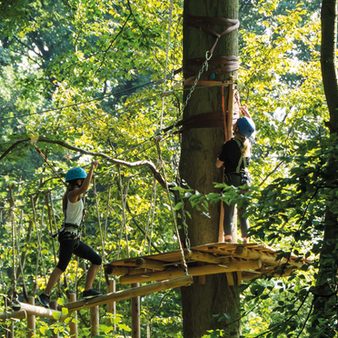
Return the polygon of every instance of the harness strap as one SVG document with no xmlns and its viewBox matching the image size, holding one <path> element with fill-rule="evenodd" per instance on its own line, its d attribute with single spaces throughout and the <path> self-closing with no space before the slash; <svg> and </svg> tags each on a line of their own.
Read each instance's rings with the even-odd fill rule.
<svg viewBox="0 0 338 338">
<path fill-rule="evenodd" d="M 235 138 L 234 139 L 238 146 L 240 150 L 241 154 L 241 155 L 236 168 L 235 173 L 240 173 L 242 165 L 243 163 L 244 169 L 248 166 L 247 165 L 246 160 L 243 155 L 242 153 L 243 147 L 243 143 L 239 140 Z"/>
</svg>

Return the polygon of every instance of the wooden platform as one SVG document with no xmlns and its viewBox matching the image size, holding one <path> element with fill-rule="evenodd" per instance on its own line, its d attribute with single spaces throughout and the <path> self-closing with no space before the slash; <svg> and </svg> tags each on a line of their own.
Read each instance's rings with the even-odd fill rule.
<svg viewBox="0 0 338 338">
<path fill-rule="evenodd" d="M 241 280 L 247 280 L 259 277 L 263 275 L 276 276 L 282 276 L 289 275 L 292 271 L 301 267 L 305 262 L 305 260 L 295 256 L 281 258 L 281 252 L 262 245 L 250 244 L 211 243 L 192 247 L 190 251 L 185 250 L 185 259 L 187 263 L 190 276 L 203 276 L 215 274 L 226 273 L 229 285 L 239 284 Z M 119 260 L 105 265 L 105 271 L 107 275 L 119 276 L 120 284 L 126 284 L 139 283 L 157 281 L 168 279 L 177 278 L 185 275 L 182 260 L 181 252 L 178 250 L 173 252 Z"/>
</svg>

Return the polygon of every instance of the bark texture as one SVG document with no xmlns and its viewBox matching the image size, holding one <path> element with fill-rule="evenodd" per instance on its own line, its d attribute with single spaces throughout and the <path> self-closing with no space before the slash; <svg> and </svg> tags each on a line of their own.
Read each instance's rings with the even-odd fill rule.
<svg viewBox="0 0 338 338">
<path fill-rule="evenodd" d="M 196 279 L 193 285 L 182 289 L 184 337 L 189 338 L 201 337 L 208 329 L 223 329 L 226 333 L 226 337 L 239 338 L 239 291 L 237 286 L 228 286 L 225 275 L 207 276 L 204 281 Z M 214 192 L 213 183 L 221 181 L 221 170 L 215 167 L 216 158 L 224 141 L 224 131 L 220 128 L 191 128 L 183 131 L 181 145 L 180 174 L 182 179 L 192 188 L 202 193 Z M 191 26 L 191 17 L 207 17 L 238 18 L 238 0 L 184 0 L 184 56 L 183 65 L 185 79 L 197 74 L 205 57 L 206 53 L 214 44 L 216 37 L 208 33 L 204 29 Z M 191 245 L 196 245 L 218 241 L 219 205 L 210 206 L 209 215 L 204 214 L 186 204 L 185 209 L 192 215 L 187 220 Z M 192 95 L 188 104 L 184 111 L 184 119 L 203 113 L 221 112 L 221 92 L 220 87 L 202 87 L 198 86 Z M 210 61 L 218 57 L 238 55 L 238 32 L 236 31 L 221 37 L 214 51 L 214 56 Z M 231 73 L 213 74 L 209 70 L 200 79 L 205 80 L 215 79 L 222 80 L 230 77 Z M 212 25 L 207 27 L 220 32 L 224 31 L 224 25 Z M 187 87 L 185 93 L 189 92 L 190 87 Z M 200 63 L 195 61 L 200 58 Z"/>
<path fill-rule="evenodd" d="M 330 131 L 331 144 L 334 145 L 330 152 L 328 160 L 328 167 L 326 175 L 326 183 L 328 188 L 327 206 L 325 218 L 325 224 L 323 244 L 320 256 L 320 263 L 316 286 L 313 291 L 314 297 L 314 309 L 312 321 L 312 331 L 313 337 L 335 337 L 338 313 L 337 290 L 338 246 L 338 211 L 336 194 L 338 181 L 338 149 L 337 145 L 338 137 L 338 89 L 336 59 L 337 29 L 337 0 L 323 0 L 321 12 L 322 33 L 321 56 L 321 64 L 324 89 L 330 116 L 330 120 L 328 124 Z"/>
</svg>

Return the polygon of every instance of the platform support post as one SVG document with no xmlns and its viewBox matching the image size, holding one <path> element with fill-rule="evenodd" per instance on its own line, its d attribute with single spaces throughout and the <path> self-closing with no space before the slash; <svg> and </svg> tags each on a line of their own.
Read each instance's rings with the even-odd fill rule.
<svg viewBox="0 0 338 338">
<path fill-rule="evenodd" d="M 27 321 L 28 331 L 27 335 L 28 337 L 32 337 L 35 335 L 36 323 L 35 319 L 35 315 L 30 314 L 28 315 L 27 316 Z M 35 305 L 35 299 L 33 296 L 29 296 L 28 299 L 28 303 L 32 305 Z"/>
<path fill-rule="evenodd" d="M 93 337 L 99 335 L 99 305 L 90 308 L 90 313 L 91 331 L 91 336 Z"/>
<path fill-rule="evenodd" d="M 140 314 L 140 296 L 131 299 L 132 323 L 132 338 L 141 338 L 141 333 Z M 141 285 L 138 283 L 134 283 L 133 285 L 132 283 L 132 287 L 138 287 Z"/>
<path fill-rule="evenodd" d="M 112 301 L 114 302 L 111 302 L 107 303 L 107 311 L 108 313 L 112 313 L 114 316 L 115 318 L 116 314 L 116 302 Z M 108 292 L 111 293 L 111 292 L 115 293 L 116 291 L 116 283 L 115 279 L 109 279 L 108 282 Z M 116 331 L 116 324 L 114 320 L 114 331 Z"/>
<path fill-rule="evenodd" d="M 77 323 L 78 319 L 77 315 L 77 311 L 74 311 L 73 318 L 69 324 L 70 333 L 70 337 L 73 338 L 77 338 L 78 336 L 78 327 Z M 68 301 L 71 302 L 75 302 L 76 300 L 76 293 L 72 293 L 74 292 L 68 294 Z"/>
<path fill-rule="evenodd" d="M 107 303 L 107 312 L 116 315 L 116 302 L 112 301 L 112 302 Z M 116 292 L 116 281 L 113 279 L 109 279 L 108 284 L 108 292 L 110 293 L 112 292 Z"/>
<path fill-rule="evenodd" d="M 57 302 L 55 301 L 51 301 L 50 304 L 50 308 L 54 310 L 57 310 Z M 57 338 L 59 337 L 58 333 L 54 333 L 53 331 L 52 338 Z M 56 322 L 54 319 L 53 322 Z"/>
</svg>

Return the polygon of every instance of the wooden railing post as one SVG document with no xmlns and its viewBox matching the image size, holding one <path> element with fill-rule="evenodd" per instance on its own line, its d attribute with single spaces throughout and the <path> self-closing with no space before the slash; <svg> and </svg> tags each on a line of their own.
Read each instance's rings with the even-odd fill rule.
<svg viewBox="0 0 338 338">
<path fill-rule="evenodd" d="M 112 313 L 114 316 L 115 318 L 116 314 L 116 302 L 114 301 L 107 303 L 107 311 L 108 313 Z M 115 293 L 116 291 L 116 283 L 115 279 L 109 279 L 108 282 L 108 292 L 111 293 L 111 292 Z M 116 324 L 114 320 L 114 331 L 116 331 Z"/>
<path fill-rule="evenodd" d="M 50 304 L 50 308 L 54 310 L 57 310 L 57 302 L 55 301 L 51 301 Z M 57 338 L 59 337 L 58 333 L 54 333 L 53 331 L 52 338 Z M 52 322 L 56 322 L 55 320 Z"/>
<path fill-rule="evenodd" d="M 78 318 L 77 315 L 77 311 L 74 311 L 73 318 L 70 322 L 69 325 L 70 333 L 70 337 L 75 338 L 79 337 L 78 336 L 78 329 L 77 322 Z M 71 302 L 75 302 L 76 300 L 76 294 L 72 292 L 68 294 L 68 301 Z"/>
<path fill-rule="evenodd" d="M 28 337 L 32 337 L 35 335 L 36 323 L 35 319 L 35 315 L 31 314 L 28 314 L 27 317 L 27 322 L 28 330 L 27 335 Z M 33 296 L 29 296 L 28 299 L 28 303 L 32 305 L 35 305 L 35 299 Z"/>
<path fill-rule="evenodd" d="M 90 308 L 90 313 L 91 331 L 91 335 L 92 337 L 98 335 L 99 335 L 99 306 L 95 306 Z"/>
<path fill-rule="evenodd" d="M 139 338 L 141 337 L 141 333 L 140 316 L 140 296 L 136 297 L 131 299 L 132 322 L 132 337 L 135 338 Z M 134 283 L 136 284 L 132 284 L 132 287 L 138 287 L 141 285 L 138 283 Z"/>
</svg>

